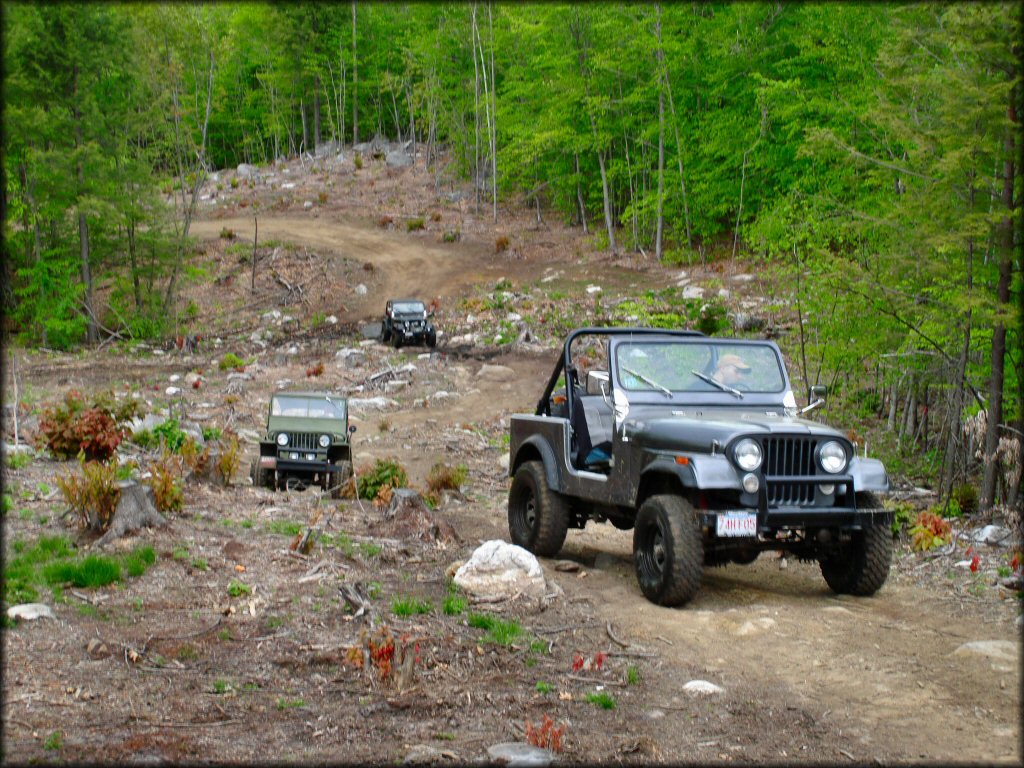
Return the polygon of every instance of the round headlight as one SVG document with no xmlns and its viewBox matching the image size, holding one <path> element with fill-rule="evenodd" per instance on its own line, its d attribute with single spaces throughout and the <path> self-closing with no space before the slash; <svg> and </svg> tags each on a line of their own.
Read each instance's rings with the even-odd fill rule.
<svg viewBox="0 0 1024 768">
<path fill-rule="evenodd" d="M 287 433 L 282 432 L 277 435 L 276 441 L 278 445 L 283 447 L 287 445 L 289 439 Z"/>
<path fill-rule="evenodd" d="M 748 439 L 744 439 L 737 443 L 734 449 L 734 455 L 736 462 L 740 468 L 748 472 L 755 470 L 760 466 L 762 459 L 762 452 L 760 447 L 754 440 Z"/>
<path fill-rule="evenodd" d="M 331 438 L 329 434 L 324 434 L 319 437 L 319 443 L 320 447 L 325 448 L 329 447 L 331 442 Z"/>
<path fill-rule="evenodd" d="M 830 441 L 821 446 L 820 452 L 820 462 L 823 470 L 828 473 L 833 474 L 842 472 L 847 467 L 847 458 L 846 453 L 841 444 L 835 441 Z"/>
</svg>

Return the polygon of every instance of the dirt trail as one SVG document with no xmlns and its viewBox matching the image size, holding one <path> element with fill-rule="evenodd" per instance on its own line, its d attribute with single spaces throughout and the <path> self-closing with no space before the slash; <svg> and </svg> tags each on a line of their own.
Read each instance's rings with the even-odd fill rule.
<svg viewBox="0 0 1024 768">
<path fill-rule="evenodd" d="M 921 581 L 920 557 L 903 553 L 882 590 L 870 599 L 839 597 L 828 591 L 816 565 L 764 555 L 752 565 L 708 569 L 699 595 L 685 609 L 661 609 L 642 598 L 631 561 L 632 533 L 597 524 L 570 533 L 559 559 L 575 561 L 576 572 L 556 569 L 554 560 L 541 560 L 547 575 L 565 591 L 564 599 L 522 621 L 557 645 L 525 667 L 522 651 L 478 647 L 479 633 L 441 614 L 407 620 L 408 629 L 432 638 L 430 653 L 444 663 L 424 673 L 423 687 L 402 698 L 372 691 L 336 658 L 311 659 L 310 653 L 353 641 L 356 630 L 334 595 L 337 586 L 288 554 L 287 541 L 270 526 L 308 518 L 311 495 L 270 493 L 238 476 L 230 489 L 189 488 L 188 515 L 176 518 L 171 530 L 144 533 L 163 554 L 151 575 L 96 597 L 100 605 L 60 605 L 61 631 L 34 626 L 8 634 L 6 650 L 7 753 L 21 761 L 42 754 L 42 739 L 60 723 L 77 754 L 105 759 L 227 759 L 259 759 L 268 752 L 301 761 L 374 760 L 401 762 L 414 744 L 432 742 L 468 761 L 483 756 L 488 745 L 522 737 L 509 724 L 551 713 L 571 725 L 569 761 L 855 763 L 1021 763 L 1018 600 L 985 599 L 954 591 L 956 573 L 937 584 Z M 498 464 L 509 413 L 532 410 L 557 355 L 513 350 L 493 354 L 437 355 L 421 361 L 411 349 L 400 352 L 419 366 L 395 408 L 355 413 L 357 463 L 394 455 L 420 487 L 433 461 L 470 465 L 465 499 L 440 509 L 465 544 L 460 551 L 427 547 L 377 560 L 325 550 L 320 554 L 344 581 L 381 579 L 386 590 L 380 611 L 391 596 L 434 587 L 434 602 L 443 600 L 443 573 L 455 557 L 466 558 L 479 541 L 507 537 L 507 477 Z M 348 303 L 348 322 L 377 318 L 387 297 L 402 294 L 456 299 L 501 276 L 529 281 L 553 267 L 575 282 L 589 279 L 570 254 L 539 263 L 493 255 L 481 244 L 431 242 L 435 234 L 383 230 L 368 223 L 294 213 L 259 219 L 259 236 L 374 265 L 364 297 Z M 215 370 L 220 351 L 202 348 L 197 356 L 126 358 L 34 355 L 20 366 L 23 385 L 56 397 L 55 388 L 97 389 L 122 381 L 140 385 L 157 401 L 171 376 L 202 366 L 209 377 L 191 401 L 208 417 L 223 416 L 227 374 Z M 258 430 L 267 392 L 282 380 L 301 382 L 314 355 L 330 355 L 333 339 L 298 359 L 266 349 L 238 407 L 238 426 Z M 614 712 L 592 707 L 583 686 L 569 674 L 572 652 L 616 651 L 617 675 L 633 657 L 644 675 L 639 687 L 607 674 L 603 679 L 621 703 Z M 6 518 L 5 534 L 29 538 L 53 529 L 51 499 L 40 490 L 68 467 L 41 459 L 17 474 L 27 513 Z M 319 384 L 337 388 L 397 358 L 389 348 L 371 344 L 365 349 L 371 364 L 353 372 L 331 363 Z M 144 645 L 153 634 L 164 637 L 162 666 L 136 669 L 119 657 L 123 644 Z M 253 219 L 239 217 L 195 222 L 192 234 L 214 241 L 226 227 L 251 240 Z M 223 613 L 227 584 L 244 573 L 256 590 L 236 615 Z M 377 541 L 369 513 L 349 505 L 337 527 Z M 692 700 L 681 687 L 696 678 L 725 688 L 719 697 Z M 86 661 L 84 648 L 94 635 L 109 643 L 113 657 Z M 540 679 L 574 690 L 570 698 L 536 692 Z M 78 694 L 86 688 L 104 697 L 99 706 Z M 416 404 L 444 388 L 451 396 Z"/>
<path fill-rule="evenodd" d="M 469 244 L 457 243 L 440 246 L 430 240 L 432 233 L 409 233 L 373 228 L 366 224 L 326 218 L 303 218 L 293 214 L 285 217 L 260 216 L 258 224 L 259 241 L 275 240 L 300 245 L 373 265 L 373 277 L 367 274 L 367 282 L 373 282 L 372 289 L 365 297 L 349 302 L 347 320 L 378 319 L 387 297 L 450 298 L 461 295 L 466 288 L 518 272 L 530 274 L 525 265 L 509 260 L 496 262 L 492 256 Z M 215 239 L 224 228 L 233 230 L 237 236 L 251 240 L 257 231 L 253 219 L 237 217 L 194 222 L 190 232 L 197 238 Z"/>
<path fill-rule="evenodd" d="M 562 557 L 577 560 L 588 569 L 588 579 L 573 579 L 554 573 L 570 598 L 587 602 L 600 623 L 612 622 L 622 640 L 658 650 L 678 687 L 694 676 L 727 688 L 741 687 L 757 699 L 759 707 L 798 710 L 816 730 L 835 733 L 837 761 L 846 756 L 886 755 L 893 760 L 1020 762 L 1020 660 L 1005 644 L 1019 644 L 1011 609 L 995 620 L 973 611 L 970 600 L 927 592 L 895 571 L 882 591 L 870 599 L 839 597 L 828 591 L 816 565 L 789 560 L 783 570 L 774 554 L 765 555 L 752 565 L 709 569 L 698 597 L 683 610 L 659 608 L 643 599 L 636 584 L 631 558 L 632 533 L 593 523 L 584 531 L 571 531 Z M 372 310 L 389 295 L 403 293 L 455 296 L 482 279 L 492 279 L 509 271 L 467 248 L 440 248 L 405 235 L 373 230 L 364 225 L 334 221 L 266 218 L 260 221 L 260 237 L 278 238 L 374 263 L 381 280 L 365 303 Z M 551 362 L 511 354 L 496 362 L 530 374 L 514 382 L 468 382 L 469 396 L 426 411 L 407 409 L 390 414 L 394 431 L 368 447 L 367 456 L 394 455 L 423 473 L 434 457 L 424 457 L 401 436 L 404 430 L 427 418 L 442 428 L 490 413 L 496 415 L 531 409 Z M 505 491 L 499 488 L 488 504 L 493 513 L 476 520 L 464 520 L 466 539 L 508 538 L 503 516 Z M 251 238 L 251 220 L 228 219 L 198 224 L 195 234 L 214 237 L 223 225 Z M 779 760 L 799 755 L 798 734 L 779 739 Z M 956 652 L 964 643 L 1001 641 L 986 654 Z"/>
</svg>

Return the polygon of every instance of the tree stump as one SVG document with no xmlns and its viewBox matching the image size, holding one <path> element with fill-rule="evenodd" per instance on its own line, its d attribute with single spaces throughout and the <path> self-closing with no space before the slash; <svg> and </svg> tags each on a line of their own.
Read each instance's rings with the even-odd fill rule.
<svg viewBox="0 0 1024 768">
<path fill-rule="evenodd" d="M 167 524 L 166 519 L 156 509 L 153 491 L 151 487 L 131 481 L 119 482 L 120 496 L 109 526 L 103 536 L 97 540 L 94 546 L 103 547 L 112 541 L 130 532 L 154 525 L 162 526 Z"/>
</svg>

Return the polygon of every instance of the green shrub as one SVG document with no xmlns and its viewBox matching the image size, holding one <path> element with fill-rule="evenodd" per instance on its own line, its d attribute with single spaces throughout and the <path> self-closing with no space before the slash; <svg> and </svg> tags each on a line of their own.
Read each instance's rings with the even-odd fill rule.
<svg viewBox="0 0 1024 768">
<path fill-rule="evenodd" d="M 407 231 L 411 232 L 425 229 L 425 221 L 421 216 L 407 221 L 406 226 Z"/>
<path fill-rule="evenodd" d="M 443 613 L 446 615 L 458 615 L 462 614 L 466 607 L 466 601 L 463 597 L 456 595 L 447 595 L 443 604 Z"/>
<path fill-rule="evenodd" d="M 16 452 L 6 453 L 4 455 L 5 462 L 10 469 L 15 470 L 19 470 L 30 464 L 33 458 L 30 452 L 17 451 Z"/>
<path fill-rule="evenodd" d="M 372 500 L 376 498 L 383 487 L 396 488 L 405 487 L 409 481 L 405 470 L 396 459 L 377 459 L 372 469 L 360 472 L 358 479 L 358 494 L 360 498 Z"/>
<path fill-rule="evenodd" d="M 953 497 L 961 514 L 970 516 L 976 513 L 978 509 L 978 493 L 975 487 L 969 484 L 964 484 L 957 487 L 954 493 Z M 949 512 L 946 516 L 954 516 Z"/>
<path fill-rule="evenodd" d="M 219 363 L 219 370 L 224 371 L 235 369 L 244 369 L 245 365 L 245 362 L 235 354 L 229 352 L 223 356 Z"/>
<path fill-rule="evenodd" d="M 124 556 L 124 564 L 127 574 L 131 577 L 138 577 L 144 574 L 148 567 L 155 563 L 156 559 L 155 552 L 151 546 L 146 545 L 136 549 Z"/>
<path fill-rule="evenodd" d="M 80 475 L 70 474 L 57 477 L 56 483 L 69 507 L 77 516 L 82 525 L 98 532 L 106 530 L 112 518 L 120 497 L 120 490 L 117 483 L 117 466 L 114 462 L 82 461 Z"/>
</svg>

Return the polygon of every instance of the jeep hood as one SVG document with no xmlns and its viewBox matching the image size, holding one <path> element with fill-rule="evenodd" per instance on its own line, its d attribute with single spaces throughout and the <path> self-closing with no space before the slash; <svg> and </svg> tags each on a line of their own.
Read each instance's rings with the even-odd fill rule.
<svg viewBox="0 0 1024 768">
<path fill-rule="evenodd" d="M 640 446 L 655 450 L 683 450 L 704 453 L 712 453 L 712 445 L 715 441 L 720 449 L 739 436 L 762 436 L 779 435 L 794 436 L 843 437 L 842 433 L 826 425 L 800 418 L 787 416 L 780 412 L 775 415 L 761 411 L 746 410 L 742 411 L 688 408 L 684 411 L 666 415 L 646 409 L 638 409 L 630 413 L 624 424 L 624 435 Z"/>
</svg>

